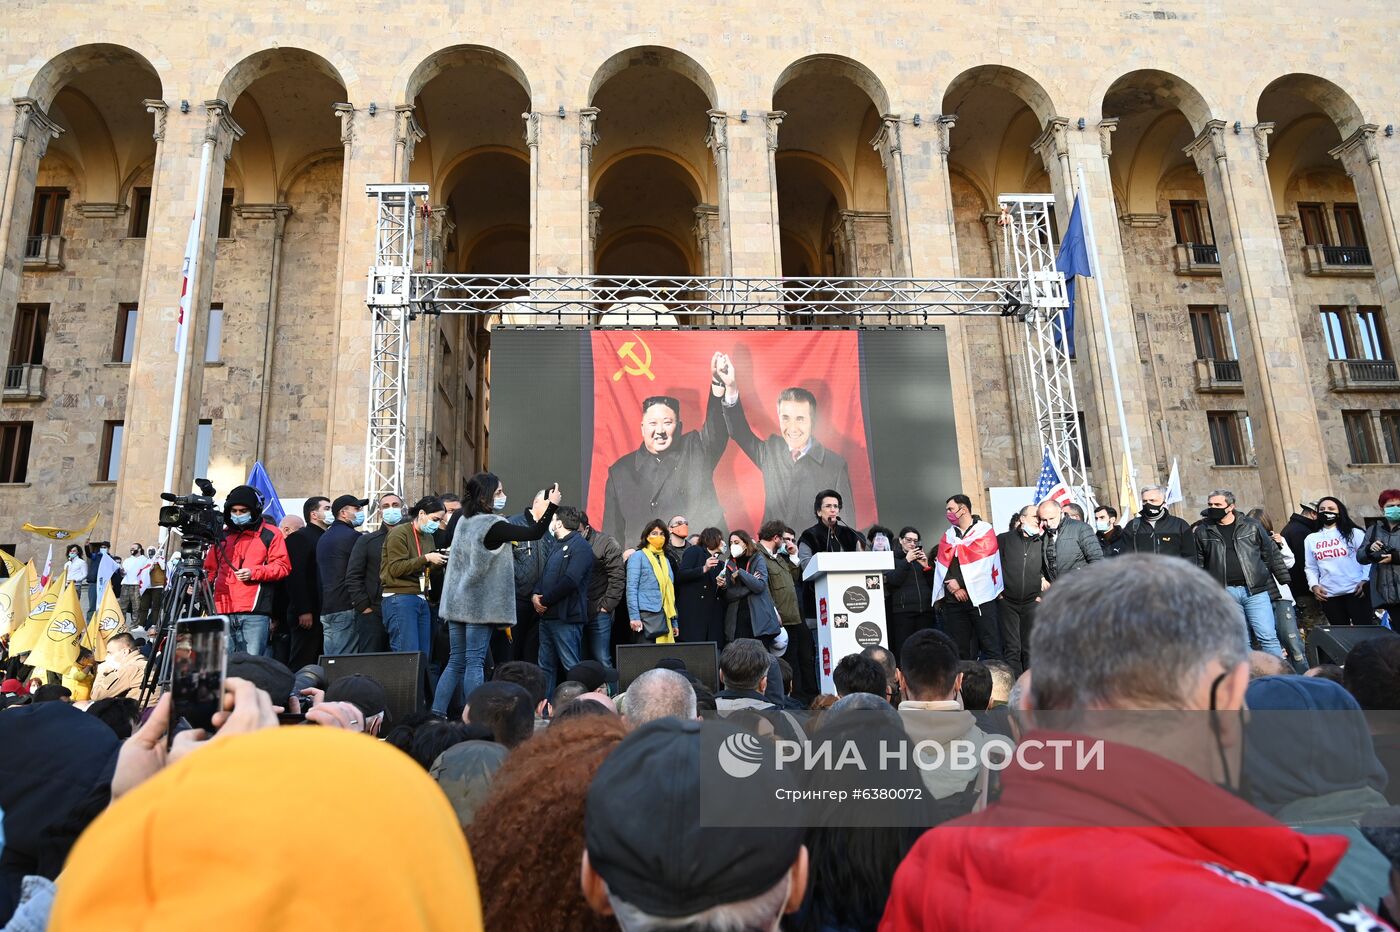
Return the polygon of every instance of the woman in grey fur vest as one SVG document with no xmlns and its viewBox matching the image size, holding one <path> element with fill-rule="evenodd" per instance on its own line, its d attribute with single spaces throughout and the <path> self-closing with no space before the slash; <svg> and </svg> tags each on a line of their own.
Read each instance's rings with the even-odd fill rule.
<svg viewBox="0 0 1400 932">
<path fill-rule="evenodd" d="M 523 526 L 509 523 L 502 513 L 507 502 L 504 489 L 497 475 L 483 471 L 468 481 L 460 510 L 454 517 L 448 561 L 438 614 L 448 622 L 450 656 L 434 692 L 432 712 L 443 718 L 459 684 L 467 697 L 484 679 L 485 660 L 493 631 L 514 626 L 516 618 L 513 548 L 503 545 L 542 539 L 562 498 L 557 483 L 548 494 L 549 505 L 534 525 Z"/>
</svg>

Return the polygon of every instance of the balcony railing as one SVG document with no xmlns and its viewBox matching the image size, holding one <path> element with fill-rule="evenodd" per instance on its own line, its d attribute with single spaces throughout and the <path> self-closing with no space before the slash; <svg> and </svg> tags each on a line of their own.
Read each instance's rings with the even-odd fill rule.
<svg viewBox="0 0 1400 932">
<path fill-rule="evenodd" d="M 26 270 L 63 270 L 64 236 L 54 235 L 30 236 L 26 238 L 23 265 Z"/>
<path fill-rule="evenodd" d="M 45 397 L 44 390 L 46 367 L 41 364 L 19 364 L 7 366 L 3 394 L 5 401 L 41 400 Z"/>
<path fill-rule="evenodd" d="M 1184 243 L 1174 245 L 1174 251 L 1177 273 L 1184 275 L 1220 275 L 1219 251 L 1215 244 Z"/>
<path fill-rule="evenodd" d="M 1373 266 L 1369 246 L 1338 246 L 1311 244 L 1303 247 L 1306 271 L 1309 276 L 1368 276 L 1373 274 Z"/>
<path fill-rule="evenodd" d="M 1329 380 L 1333 391 L 1400 391 L 1400 371 L 1395 360 L 1349 360 L 1332 360 L 1328 362 Z"/>
<path fill-rule="evenodd" d="M 1209 393 L 1241 393 L 1243 389 L 1240 365 L 1239 360 L 1199 359 L 1195 361 L 1195 378 L 1197 391 Z"/>
</svg>

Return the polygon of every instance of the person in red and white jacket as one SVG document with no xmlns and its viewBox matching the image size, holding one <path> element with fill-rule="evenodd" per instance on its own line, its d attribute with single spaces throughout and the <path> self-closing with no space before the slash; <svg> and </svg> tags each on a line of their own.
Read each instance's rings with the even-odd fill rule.
<svg viewBox="0 0 1400 932">
<path fill-rule="evenodd" d="M 1323 527 L 1305 538 L 1304 549 L 1307 582 L 1329 623 L 1335 625 L 1369 625 L 1375 623 L 1367 587 L 1369 572 L 1357 559 L 1366 533 L 1353 523 L 1344 504 L 1334 497 L 1324 497 L 1318 501 L 1318 517 Z"/>
<path fill-rule="evenodd" d="M 944 630 L 955 640 L 962 660 L 976 659 L 973 649 L 973 634 L 982 652 L 991 658 L 1008 660 L 1014 656 L 1019 664 L 1019 629 L 1013 631 L 1000 624 L 997 598 L 1004 588 L 996 532 L 989 524 L 972 513 L 970 497 L 959 493 L 946 500 L 947 517 L 951 526 L 939 540 L 932 593 Z"/>
<path fill-rule="evenodd" d="M 1343 837 L 1299 834 L 1240 799 L 1243 706 L 1250 670 L 1238 605 L 1208 574 L 1178 558 L 1126 554 L 1076 571 L 1046 591 L 1032 634 L 1033 669 L 1017 715 L 1027 730 L 1001 777 L 1001 795 L 986 809 L 933 828 L 915 843 L 895 873 L 880 930 L 1036 929 L 1043 930 L 1160 929 L 1381 930 L 1390 929 L 1366 907 L 1321 892 L 1349 846 Z"/>
<path fill-rule="evenodd" d="M 226 498 L 224 512 L 226 531 L 221 540 L 209 549 L 204 566 L 212 579 L 216 612 L 230 616 L 229 653 L 244 651 L 260 656 L 267 645 L 274 592 L 272 584 L 288 576 L 291 566 L 282 532 L 273 523 L 264 521 L 262 497 L 251 486 L 243 485 L 233 489 Z"/>
</svg>

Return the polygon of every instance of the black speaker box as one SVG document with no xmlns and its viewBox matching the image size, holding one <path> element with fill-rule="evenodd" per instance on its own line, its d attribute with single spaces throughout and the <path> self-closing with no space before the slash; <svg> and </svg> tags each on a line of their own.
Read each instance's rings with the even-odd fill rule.
<svg viewBox="0 0 1400 932">
<path fill-rule="evenodd" d="M 1365 641 L 1378 637 L 1393 637 L 1397 634 L 1390 629 L 1379 625 L 1358 626 L 1324 626 L 1311 627 L 1307 639 L 1307 654 L 1310 667 L 1325 663 L 1343 665 L 1346 656 L 1353 647 Z"/>
<path fill-rule="evenodd" d="M 387 694 L 389 715 L 394 723 L 402 722 L 405 717 L 420 710 L 423 704 L 423 672 L 421 666 L 422 655 L 417 652 L 385 652 L 375 653 L 339 655 L 324 655 L 319 659 L 330 684 L 349 676 L 359 674 L 370 676 L 383 686 Z"/>
<path fill-rule="evenodd" d="M 623 645 L 617 647 L 616 652 L 619 681 L 617 688 L 619 692 L 625 691 L 632 680 L 657 666 L 658 661 L 668 658 L 680 659 L 685 665 L 687 672 L 714 691 L 718 692 L 718 651 L 716 642 L 696 642 L 692 643 Z"/>
</svg>

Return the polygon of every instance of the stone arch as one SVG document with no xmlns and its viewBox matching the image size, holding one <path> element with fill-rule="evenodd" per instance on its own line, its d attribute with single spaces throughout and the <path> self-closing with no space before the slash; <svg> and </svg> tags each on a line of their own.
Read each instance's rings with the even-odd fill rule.
<svg viewBox="0 0 1400 932">
<path fill-rule="evenodd" d="M 967 69 L 950 82 L 943 96 L 942 113 L 959 113 L 961 105 L 977 87 L 990 87 L 1000 89 L 1022 100 L 1034 113 L 1042 128 L 1049 119 L 1057 114 L 1056 106 L 1042 83 L 1019 69 L 997 64 L 984 64 Z"/>
<path fill-rule="evenodd" d="M 1100 101 L 1102 118 L 1120 117 L 1127 113 L 1149 110 L 1180 110 L 1195 133 L 1199 133 L 1215 112 L 1197 87 L 1180 76 L 1169 72 L 1149 68 L 1130 71 L 1114 79 L 1100 95 L 1096 95 Z"/>
<path fill-rule="evenodd" d="M 848 57 L 831 54 L 815 54 L 799 59 L 786 67 L 774 83 L 773 92 L 774 99 L 782 88 L 796 78 L 815 74 L 840 76 L 849 80 L 867 94 L 880 114 L 891 112 L 890 97 L 883 82 L 866 66 Z"/>
<path fill-rule="evenodd" d="M 106 66 L 135 65 L 150 74 L 156 81 L 156 98 L 163 93 L 160 75 L 147 57 L 127 46 L 107 43 L 92 43 L 67 49 L 50 59 L 40 67 L 29 84 L 27 95 L 37 101 L 42 109 L 47 110 L 60 90 L 82 74 Z"/>
<path fill-rule="evenodd" d="M 113 203 L 120 197 L 121 181 L 121 167 L 112 133 L 105 118 L 90 98 L 74 87 L 66 86 L 58 92 L 49 110 L 50 117 L 66 131 L 51 146 L 50 151 L 67 153 L 71 162 L 80 167 L 85 201 Z"/>
<path fill-rule="evenodd" d="M 343 161 L 344 155 L 343 147 L 334 147 L 319 150 L 308 154 L 282 172 L 277 183 L 277 202 L 285 203 L 290 191 L 297 182 L 300 176 L 325 162 L 334 161 Z"/>
<path fill-rule="evenodd" d="M 613 270 L 615 264 L 628 265 L 641 259 L 649 268 L 658 270 L 646 274 L 687 276 L 697 274 L 697 263 L 694 249 L 670 231 L 658 227 L 633 226 L 606 237 L 599 244 L 597 250 L 597 270 L 599 274 L 610 275 L 632 274 L 622 269 Z M 677 263 L 673 269 L 666 266 L 668 256 Z M 619 260 L 625 250 L 638 253 Z"/>
<path fill-rule="evenodd" d="M 243 58 L 228 71 L 220 82 L 217 99 L 232 103 L 258 79 L 291 67 L 303 66 L 324 75 L 345 89 L 347 85 L 338 68 L 324 57 L 314 52 L 299 47 L 277 47 L 260 50 Z"/>
<path fill-rule="evenodd" d="M 716 88 L 708 70 L 688 54 L 669 47 L 649 45 L 633 47 L 619 52 L 610 57 L 598 68 L 590 82 L 587 99 L 592 105 L 598 93 L 609 80 L 630 68 L 637 66 L 659 67 L 676 72 L 694 83 L 706 97 L 711 108 L 717 108 L 719 99 Z"/>
<path fill-rule="evenodd" d="M 1272 93 L 1280 91 L 1289 92 L 1313 105 L 1317 110 L 1329 118 L 1343 139 L 1347 138 L 1366 122 L 1361 110 L 1350 94 L 1328 79 L 1312 74 L 1296 72 L 1273 79 L 1259 92 L 1256 113 L 1259 120 L 1264 121 L 1272 118 L 1264 116 L 1266 100 Z"/>
<path fill-rule="evenodd" d="M 519 161 L 529 168 L 529 158 L 526 153 L 510 147 L 495 145 L 485 145 L 472 148 L 461 152 L 443 166 L 432 183 L 429 197 L 435 201 L 442 200 L 450 193 L 468 161 L 479 156 L 494 154 L 505 156 Z"/>
<path fill-rule="evenodd" d="M 628 149 L 611 156 L 594 170 L 590 189 L 595 197 L 609 173 L 615 171 L 623 162 L 640 157 L 655 157 L 672 164 L 676 170 L 676 176 L 681 178 L 695 199 L 697 203 L 705 203 L 707 194 L 706 180 L 695 167 L 677 153 L 657 147 L 640 146 Z"/>
<path fill-rule="evenodd" d="M 404 80 L 395 84 L 403 88 L 403 92 L 394 98 L 405 104 L 412 104 L 424 87 L 437 76 L 453 68 L 474 66 L 491 68 L 502 72 L 516 81 L 524 90 L 528 98 L 533 102 L 532 85 L 527 75 L 514 58 L 494 48 L 478 45 L 463 44 L 441 48 L 423 57 Z"/>
<path fill-rule="evenodd" d="M 813 175 L 821 180 L 837 202 L 838 209 L 845 209 L 853 202 L 854 198 L 850 181 L 841 170 L 828 159 L 819 154 L 805 150 L 791 149 L 777 152 L 774 161 L 779 163 L 797 160 L 811 164 Z"/>
</svg>

